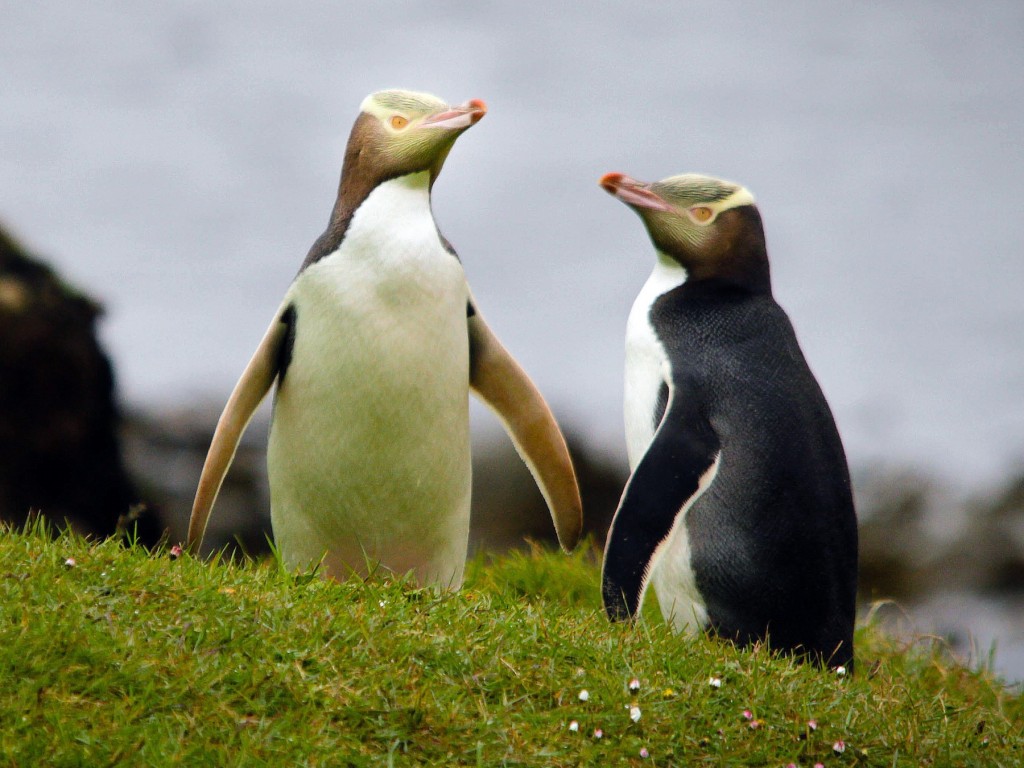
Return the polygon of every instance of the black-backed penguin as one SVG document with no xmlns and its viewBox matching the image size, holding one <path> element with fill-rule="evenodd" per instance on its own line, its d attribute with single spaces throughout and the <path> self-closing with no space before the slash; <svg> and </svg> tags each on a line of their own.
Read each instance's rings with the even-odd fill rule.
<svg viewBox="0 0 1024 768">
<path fill-rule="evenodd" d="M 602 177 L 600 185 L 639 214 L 656 249 L 656 267 L 635 301 L 626 326 L 625 425 L 631 474 L 608 533 L 602 576 L 603 603 L 611 619 L 636 618 L 649 582 L 654 586 L 663 616 L 680 632 L 705 628 L 743 644 L 759 641 L 835 666 L 852 663 L 857 569 L 857 527 L 845 454 L 830 409 L 802 354 L 789 318 L 773 298 L 762 222 L 752 194 L 740 185 L 690 173 L 647 184 L 613 172 Z"/>
<path fill-rule="evenodd" d="M 382 567 L 398 574 L 411 573 L 420 584 L 454 588 L 461 585 L 468 541 L 471 477 L 468 396 L 470 388 L 497 412 L 545 495 L 562 546 L 571 550 L 580 535 L 582 520 L 579 492 L 565 441 L 541 394 L 487 326 L 473 300 L 459 259 L 438 229 L 431 210 L 431 188 L 456 138 L 485 115 L 485 103 L 475 99 L 455 108 L 428 94 L 391 90 L 367 96 L 348 140 L 337 199 L 326 231 L 316 240 L 219 420 L 199 484 L 188 533 L 190 547 L 201 541 L 215 498 L 246 423 L 272 384 L 277 383 L 267 455 L 274 539 L 285 564 L 293 569 L 320 565 L 323 575 L 340 580 Z"/>
</svg>

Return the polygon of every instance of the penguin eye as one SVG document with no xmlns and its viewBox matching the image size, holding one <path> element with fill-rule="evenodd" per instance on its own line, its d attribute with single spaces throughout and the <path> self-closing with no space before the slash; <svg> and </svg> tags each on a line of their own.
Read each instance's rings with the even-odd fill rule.
<svg viewBox="0 0 1024 768">
<path fill-rule="evenodd" d="M 713 216 L 713 212 L 711 208 L 704 206 L 699 206 L 688 209 L 691 216 L 697 223 L 704 224 L 708 223 Z"/>
<path fill-rule="evenodd" d="M 404 129 L 408 124 L 408 119 L 400 115 L 396 115 L 390 118 L 390 123 L 393 129 L 399 130 Z"/>
</svg>

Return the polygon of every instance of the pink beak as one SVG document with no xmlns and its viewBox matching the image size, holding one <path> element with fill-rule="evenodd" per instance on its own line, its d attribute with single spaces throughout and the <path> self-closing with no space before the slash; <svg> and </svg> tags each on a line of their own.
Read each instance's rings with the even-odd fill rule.
<svg viewBox="0 0 1024 768">
<path fill-rule="evenodd" d="M 422 121 L 421 125 L 449 129 L 465 129 L 477 123 L 487 112 L 486 104 L 481 99 L 472 99 L 464 104 L 439 113 L 431 115 Z"/>
<path fill-rule="evenodd" d="M 649 184 L 638 181 L 622 173 L 607 173 L 599 179 L 599 184 L 608 192 L 623 202 L 631 206 L 661 211 L 672 211 L 673 209 L 667 202 L 651 190 Z"/>
</svg>

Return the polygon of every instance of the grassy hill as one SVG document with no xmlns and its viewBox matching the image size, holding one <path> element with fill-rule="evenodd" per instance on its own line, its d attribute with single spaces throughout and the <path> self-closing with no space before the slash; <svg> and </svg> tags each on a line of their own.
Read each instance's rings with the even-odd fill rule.
<svg viewBox="0 0 1024 768">
<path fill-rule="evenodd" d="M 66 534 L 54 540 L 38 530 L 0 532 L 0 765 L 364 766 L 385 765 L 571 766 L 584 765 L 921 766 L 1024 765 L 1024 703 L 985 674 L 958 666 L 927 642 L 901 647 L 869 626 L 858 631 L 858 674 L 841 677 L 757 650 L 743 651 L 707 638 L 681 640 L 655 618 L 637 627 L 610 626 L 598 609 L 598 569 L 591 551 L 569 557 L 540 551 L 471 564 L 465 590 L 444 596 L 389 580 L 338 585 L 282 572 L 274 563 L 206 563 L 109 541 L 97 544 Z"/>
</svg>

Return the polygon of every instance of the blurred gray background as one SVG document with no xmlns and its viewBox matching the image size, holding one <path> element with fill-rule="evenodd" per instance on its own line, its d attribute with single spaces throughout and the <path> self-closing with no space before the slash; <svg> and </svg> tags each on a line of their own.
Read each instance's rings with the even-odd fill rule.
<svg viewBox="0 0 1024 768">
<path fill-rule="evenodd" d="M 621 470 L 624 460 L 621 408 L 624 324 L 629 308 L 652 265 L 651 249 L 638 219 L 597 187 L 598 176 L 613 169 L 651 180 L 688 170 L 737 180 L 753 190 L 765 219 L 775 287 L 834 411 L 858 480 L 862 520 L 885 494 L 914 505 L 902 559 L 922 561 L 971 527 L 972 509 L 1011 504 L 993 538 L 1024 544 L 1024 521 L 1012 491 L 1024 471 L 1024 256 L 1024 3 L 911 2 L 842 7 L 811 2 L 529 4 L 477 2 L 61 2 L 3 3 L 0 48 L 0 218 L 20 239 L 107 307 L 100 333 L 115 365 L 121 400 L 144 423 L 190 418 L 210 427 L 312 241 L 323 230 L 333 203 L 346 136 L 364 95 L 387 86 L 428 90 L 454 102 L 483 97 L 490 114 L 458 142 L 434 191 L 434 209 L 441 229 L 458 250 L 482 310 L 594 462 Z M 980 598 L 956 580 L 920 614 L 921 627 L 966 628 L 982 647 L 998 637 L 1003 670 L 1024 679 L 1024 631 L 1020 618 L 1021 576 L 1014 595 Z M 128 460 L 171 477 L 177 453 Z M 498 430 L 492 416 L 474 408 L 478 441 L 489 446 Z M 889 583 L 892 594 L 917 577 L 916 596 L 928 591 L 927 569 Z M 187 496 L 198 472 L 192 462 L 176 481 Z"/>
</svg>

